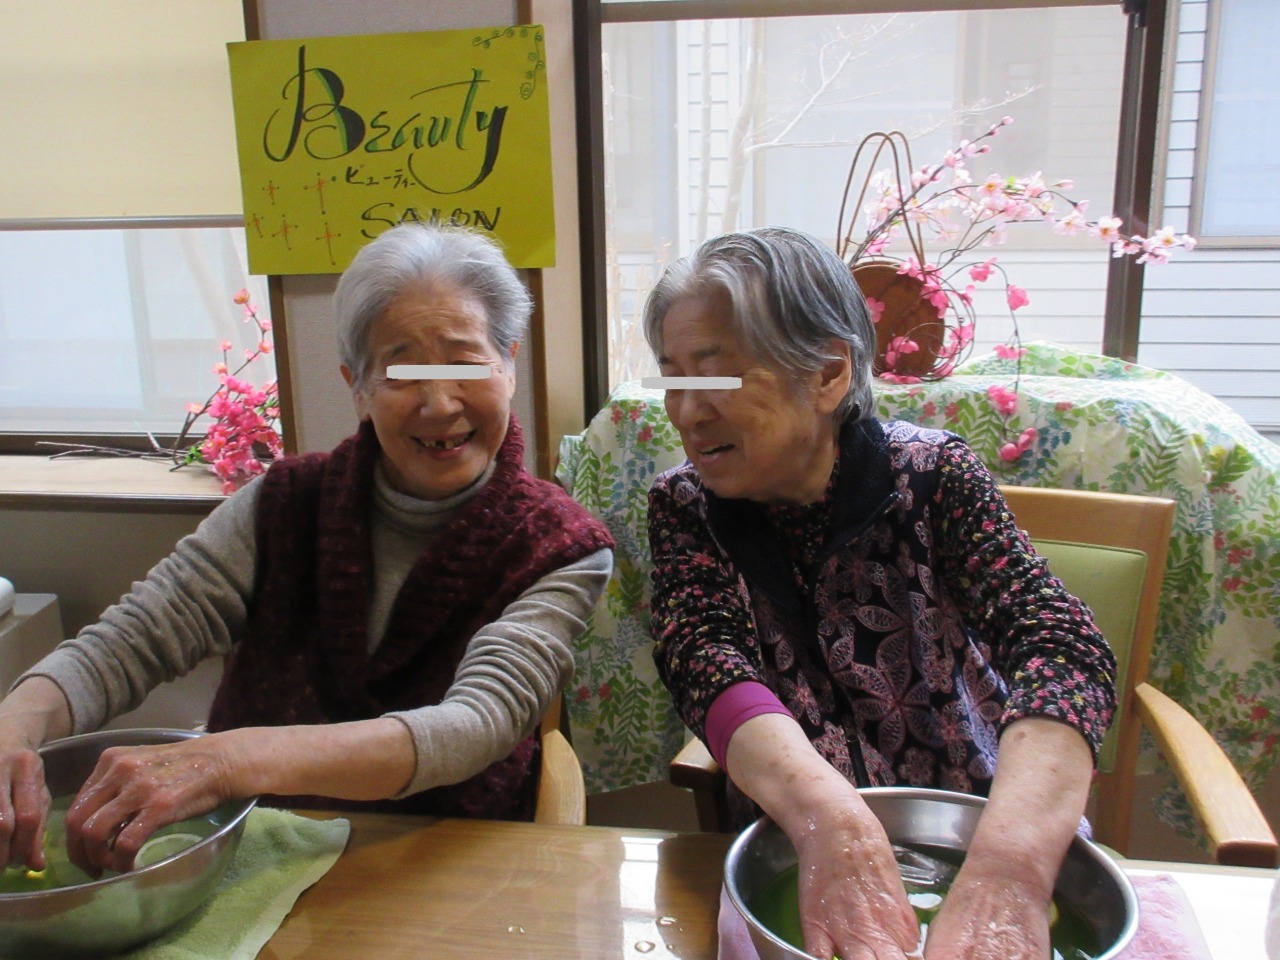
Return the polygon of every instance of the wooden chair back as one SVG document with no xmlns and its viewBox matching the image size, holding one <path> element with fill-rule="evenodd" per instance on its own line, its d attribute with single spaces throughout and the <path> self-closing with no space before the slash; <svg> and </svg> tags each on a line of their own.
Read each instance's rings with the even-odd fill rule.
<svg viewBox="0 0 1280 960">
<path fill-rule="evenodd" d="M 581 826 L 586 824 L 586 795 L 583 771 L 578 757 L 562 730 L 562 696 L 557 696 L 539 724 L 539 736 L 541 747 L 541 759 L 534 818 L 537 823 Z"/>
<path fill-rule="evenodd" d="M 1090 606 L 1117 659 L 1117 713 L 1100 758 L 1094 826 L 1096 840 L 1124 854 L 1128 851 L 1141 723 L 1133 692 L 1147 679 L 1176 504 L 1172 499 L 1061 489 L 1003 487 L 1002 492 L 1016 520 L 1068 589 Z"/>
</svg>

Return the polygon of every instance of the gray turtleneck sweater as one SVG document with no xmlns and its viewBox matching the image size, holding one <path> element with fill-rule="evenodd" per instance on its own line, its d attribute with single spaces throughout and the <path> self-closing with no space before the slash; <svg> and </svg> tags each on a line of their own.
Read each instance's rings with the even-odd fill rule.
<svg viewBox="0 0 1280 960">
<path fill-rule="evenodd" d="M 90 731 L 139 705 L 153 687 L 190 671 L 205 658 L 227 654 L 244 633 L 256 570 L 255 517 L 260 480 L 254 480 L 224 502 L 96 623 L 65 642 L 21 677 L 45 676 L 60 687 L 71 707 L 74 734 Z M 400 796 L 466 779 L 506 756 L 529 734 L 574 672 L 570 641 L 585 629 L 585 621 L 607 583 L 612 564 L 612 551 L 601 550 L 542 578 L 471 639 L 448 693 L 441 704 L 389 714 L 405 724 L 414 740 L 418 761 L 413 779 Z M 489 471 L 467 490 L 444 501 L 422 501 L 393 490 L 380 467 L 376 470 L 371 528 L 374 575 L 368 630 L 372 650 L 381 641 L 394 600 L 416 560 L 461 506 L 480 490 L 493 471 Z"/>
</svg>

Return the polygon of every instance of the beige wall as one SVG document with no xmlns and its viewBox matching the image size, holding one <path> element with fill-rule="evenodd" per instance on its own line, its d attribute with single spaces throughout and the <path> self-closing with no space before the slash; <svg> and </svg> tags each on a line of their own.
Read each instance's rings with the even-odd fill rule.
<svg viewBox="0 0 1280 960">
<path fill-rule="evenodd" d="M 531 21 L 545 25 L 552 148 L 554 157 L 553 180 L 556 233 L 556 267 L 542 270 L 545 353 L 546 418 L 549 450 L 554 458 L 561 435 L 581 432 L 585 427 L 583 412 L 584 397 L 582 324 L 577 189 L 578 163 L 574 93 L 574 70 L 570 0 L 531 0 Z"/>
</svg>

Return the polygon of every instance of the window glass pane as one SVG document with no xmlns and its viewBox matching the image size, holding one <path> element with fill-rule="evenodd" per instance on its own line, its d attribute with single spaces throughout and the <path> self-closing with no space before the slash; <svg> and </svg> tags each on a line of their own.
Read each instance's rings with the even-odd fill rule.
<svg viewBox="0 0 1280 960">
<path fill-rule="evenodd" d="M 1089 216 L 1110 214 L 1126 22 L 1112 6 L 955 12 L 604 24 L 605 162 L 611 385 L 654 372 L 637 322 L 644 297 L 665 263 L 719 232 L 769 224 L 792 225 L 835 243 L 841 198 L 855 148 L 865 134 L 901 129 L 910 139 L 914 166 L 938 162 L 945 150 L 1009 115 L 1016 120 L 993 142 L 994 152 L 969 164 L 975 180 L 993 173 L 1023 177 L 1042 172 L 1046 180 L 1072 179 L 1069 197 L 1090 200 Z M 991 250 L 1032 300 L 1018 315 L 1024 339 L 1049 339 L 1096 351 L 1101 343 L 1109 249 L 1094 239 L 1059 236 L 1037 222 L 1011 227 L 1005 246 Z M 1007 340 L 1011 324 L 998 291 L 979 294 L 978 348 Z"/>
<path fill-rule="evenodd" d="M 1280 237 L 1280 190 L 1259 187 L 1274 184 L 1280 179 L 1280 58 L 1275 55 L 1275 43 L 1280 34 L 1280 5 L 1273 0 L 1221 0 L 1216 63 L 1211 107 L 1200 232 L 1205 237 Z"/>
<path fill-rule="evenodd" d="M 268 319 L 265 278 L 248 276 L 242 229 L 219 228 L 0 232 L 0 429 L 7 433 L 103 433 L 178 432 L 190 402 L 202 403 L 219 384 L 212 366 L 222 360 L 220 341 L 231 340 L 230 363 L 233 369 L 258 342 L 258 326 L 244 320 L 244 308 L 232 301 L 239 289 L 247 288 L 261 317 Z M 274 377 L 274 353 L 259 358 L 242 374 L 257 386 Z"/>
</svg>

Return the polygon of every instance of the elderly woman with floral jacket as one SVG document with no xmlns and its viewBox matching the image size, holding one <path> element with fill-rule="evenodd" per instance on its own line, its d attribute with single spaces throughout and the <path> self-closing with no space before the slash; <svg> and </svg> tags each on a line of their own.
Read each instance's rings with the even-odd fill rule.
<svg viewBox="0 0 1280 960">
<path fill-rule="evenodd" d="M 655 659 L 683 717 L 729 774 L 732 805 L 742 821 L 763 811 L 776 820 L 797 848 L 801 866 L 801 916 L 807 952 L 850 960 L 902 958 L 920 939 L 885 832 L 855 788 L 874 785 L 933 787 L 989 796 L 967 859 L 930 932 L 925 955 L 933 960 L 1042 960 L 1049 955 L 1047 915 L 1056 872 L 1083 815 L 1094 758 L 1114 708 L 1114 658 L 1083 604 L 1066 592 L 1018 528 L 992 477 L 960 437 L 902 422 L 881 423 L 871 415 L 870 377 L 875 335 L 862 297 L 841 260 L 818 240 L 796 231 L 772 228 L 715 238 L 667 269 L 645 305 L 646 333 L 665 377 L 718 378 L 702 390 L 696 378 L 666 392 L 666 408 L 681 437 L 689 462 L 659 477 L 650 493 Z"/>
</svg>

